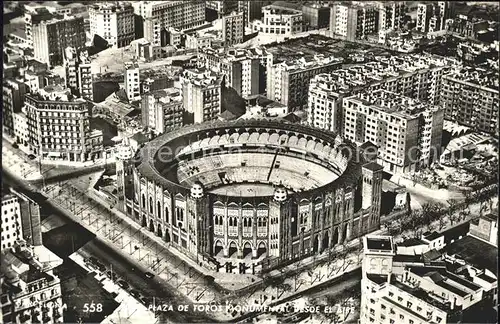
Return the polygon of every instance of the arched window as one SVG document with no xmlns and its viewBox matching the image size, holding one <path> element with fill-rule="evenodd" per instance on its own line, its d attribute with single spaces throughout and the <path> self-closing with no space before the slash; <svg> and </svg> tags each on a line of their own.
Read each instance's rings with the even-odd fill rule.
<svg viewBox="0 0 500 324">
<path fill-rule="evenodd" d="M 234 226 L 237 226 L 238 222 L 236 218 L 234 220 Z"/>
<path fill-rule="evenodd" d="M 152 197 L 150 197 L 149 200 L 149 212 L 152 213 L 153 213 L 153 208 L 154 208 Z"/>
<path fill-rule="evenodd" d="M 251 227 L 252 225 L 252 219 L 248 219 L 248 226 Z"/>
<path fill-rule="evenodd" d="M 219 216 L 219 224 L 222 225 L 223 225 L 223 217 L 221 216 Z"/>
<path fill-rule="evenodd" d="M 169 214 L 168 207 L 169 206 L 165 207 L 165 219 L 166 223 L 169 223 Z"/>
<path fill-rule="evenodd" d="M 229 218 L 229 226 L 233 226 L 233 218 Z"/>
<path fill-rule="evenodd" d="M 157 203 L 157 210 L 158 214 L 157 217 L 160 218 L 161 218 L 161 204 L 159 200 Z"/>
<path fill-rule="evenodd" d="M 146 201 L 145 194 L 142 194 L 142 207 L 145 208 L 146 208 Z"/>
</svg>

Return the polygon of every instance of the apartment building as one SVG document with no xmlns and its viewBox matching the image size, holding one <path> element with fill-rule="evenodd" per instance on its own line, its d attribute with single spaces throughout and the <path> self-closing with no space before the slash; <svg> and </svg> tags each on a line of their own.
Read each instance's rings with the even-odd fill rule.
<svg viewBox="0 0 500 324">
<path fill-rule="evenodd" d="M 335 3 L 331 8 L 330 17 L 330 31 L 336 36 L 342 37 L 348 40 L 364 39 L 369 35 L 377 32 L 378 28 L 377 23 L 379 14 L 375 5 L 371 3 L 360 3 L 358 2 L 354 4 Z"/>
<path fill-rule="evenodd" d="M 329 26 L 330 12 L 331 8 L 321 3 L 306 3 L 302 6 L 303 20 L 305 27 L 310 30 L 326 28 Z"/>
<path fill-rule="evenodd" d="M 166 46 L 167 42 L 167 31 L 170 26 L 181 30 L 195 27 L 201 25 L 205 22 L 205 2 L 201 1 L 190 1 L 178 0 L 176 1 L 142 1 L 133 3 L 134 11 L 135 15 L 140 16 L 142 20 L 144 37 L 154 45 Z"/>
<path fill-rule="evenodd" d="M 18 80 L 14 80 L 4 79 L 3 83 L 2 100 L 3 98 L 2 115 L 2 119 L 3 133 L 4 133 L 10 136 L 14 136 L 14 114 L 21 111 L 22 106 L 24 102 L 24 98 L 26 91 L 26 86 L 22 81 Z"/>
<path fill-rule="evenodd" d="M 125 89 L 127 97 L 130 102 L 140 99 L 140 73 L 139 66 L 137 62 L 129 62 L 125 64 L 125 72 L 124 79 Z"/>
<path fill-rule="evenodd" d="M 260 20 L 253 21 L 253 31 L 265 34 L 283 35 L 288 36 L 299 33 L 303 31 L 303 19 L 301 10 L 294 9 L 272 4 L 274 5 L 269 5 L 262 8 L 263 18 Z"/>
<path fill-rule="evenodd" d="M 236 44 L 243 43 L 245 34 L 244 16 L 244 12 L 238 12 L 234 11 L 229 15 L 222 17 L 222 35 L 224 46 L 231 46 Z"/>
<path fill-rule="evenodd" d="M 238 1 L 230 0 L 207 0 L 206 2 L 205 0 L 206 8 L 209 10 L 213 11 L 217 14 L 218 18 L 222 18 L 223 16 L 232 12 L 238 9 Z"/>
<path fill-rule="evenodd" d="M 14 248 L 16 241 L 23 240 L 33 246 L 42 245 L 40 213 L 40 209 L 37 203 L 25 195 L 11 189 L 11 191 L 2 194 L 1 205 L 2 214 L 1 231 L 1 244 L 2 250 Z"/>
<path fill-rule="evenodd" d="M 402 20 L 405 15 L 405 3 L 402 1 L 385 1 L 383 2 L 379 2 L 378 11 L 379 11 L 378 26 L 379 30 L 396 30 L 402 27 Z"/>
<path fill-rule="evenodd" d="M 262 7 L 266 6 L 272 3 L 272 1 L 264 0 L 259 0 L 251 1 L 243 0 L 238 2 L 238 6 L 237 11 L 244 13 L 245 21 L 245 27 L 248 27 L 250 23 L 254 20 L 260 20 L 262 16 Z"/>
<path fill-rule="evenodd" d="M 157 135 L 176 129 L 184 125 L 183 121 L 184 113 L 182 93 L 180 90 L 173 88 L 168 88 L 151 92 L 143 96 L 141 103 L 142 125 Z"/>
<path fill-rule="evenodd" d="M 64 63 L 65 69 L 65 79 L 66 85 L 76 97 L 80 97 L 88 100 L 93 101 L 93 78 L 92 74 L 91 63 L 88 57 L 88 53 L 84 51 L 78 53 L 75 48 L 69 47 L 65 49 Z"/>
<path fill-rule="evenodd" d="M 362 92 L 370 93 L 379 89 L 383 89 L 435 105 L 440 104 L 441 82 L 443 75 L 451 71 L 454 61 L 428 55 L 418 55 L 414 54 L 402 57 L 395 57 L 376 58 L 376 61 L 352 66 L 345 69 L 339 69 L 327 74 L 320 74 L 312 78 L 309 87 L 307 114 L 307 120 L 309 125 L 320 128 L 343 133 L 343 110 L 342 101 L 345 97 Z"/>
<path fill-rule="evenodd" d="M 27 95 L 23 112 L 26 116 L 28 135 L 28 148 L 43 161 L 48 163 L 52 162 L 73 164 L 86 162 L 101 158 L 103 149 L 103 140 L 101 131 L 90 129 L 91 106 L 83 99 L 72 99 L 71 95 L 64 96 L 60 91 L 56 92 L 51 88 L 42 90 L 38 93 Z"/>
<path fill-rule="evenodd" d="M 245 98 L 265 92 L 266 80 L 266 74 L 267 66 L 272 63 L 272 54 L 268 52 L 263 48 L 241 49 L 225 49 L 221 48 L 217 49 L 209 48 L 205 48 L 198 53 L 198 62 L 199 66 L 224 75 L 225 83 L 226 87 L 232 87 L 241 96 Z"/>
<path fill-rule="evenodd" d="M 378 90 L 368 93 L 362 92 L 355 96 L 348 97 L 343 100 L 344 123 L 343 132 L 345 137 L 359 144 L 369 141 L 378 146 L 378 162 L 387 172 L 396 173 L 415 171 L 428 166 L 439 158 L 441 151 L 442 133 L 444 118 L 444 111 L 438 106 L 431 106 L 413 99 L 384 90 Z"/>
<path fill-rule="evenodd" d="M 53 269 L 62 264 L 62 260 L 43 246 L 27 247 L 25 242 L 21 241 L 11 249 L 2 249 L 0 282 L 2 286 L 1 293 L 1 302 L 2 310 L 0 320 L 4 323 L 64 323 L 63 312 L 65 308 L 62 298 L 61 286 L 59 277 L 53 273 Z"/>
<path fill-rule="evenodd" d="M 364 236 L 364 253 L 362 266 L 360 322 L 365 323 L 410 323 L 414 324 L 435 323 L 456 323 L 462 321 L 470 322 L 470 313 L 475 313 L 476 319 L 479 314 L 477 306 L 484 301 L 487 290 L 495 290 L 490 282 L 497 280 L 495 275 L 485 268 L 481 269 L 462 260 L 458 260 L 450 255 L 440 253 L 434 249 L 427 248 L 423 254 L 402 252 L 390 236 Z"/>
<path fill-rule="evenodd" d="M 26 43 L 29 48 L 33 49 L 34 44 L 33 43 L 33 25 L 38 25 L 42 21 L 46 20 L 50 20 L 54 18 L 54 14 L 44 7 L 31 8 L 25 6 L 24 18 L 25 24 Z"/>
<path fill-rule="evenodd" d="M 67 47 L 72 47 L 79 51 L 85 50 L 86 35 L 84 28 L 84 22 L 82 17 L 58 16 L 48 20 L 43 20 L 32 24 L 32 31 L 34 51 L 34 58 L 43 63 L 47 63 L 49 67 L 53 67 L 57 65 L 62 65 L 64 60 L 64 52 Z"/>
<path fill-rule="evenodd" d="M 470 67 L 458 68 L 450 73 L 442 77 L 441 96 L 441 103 L 445 109 L 445 118 L 466 126 L 470 127 L 478 131 L 499 135 L 498 119 L 499 115 L 499 91 L 498 68 L 491 67 L 485 65 L 476 68 Z"/>
<path fill-rule="evenodd" d="M 89 8 L 90 32 L 92 39 L 96 34 L 107 41 L 110 46 L 117 48 L 127 46 L 135 39 L 135 30 L 134 9 L 130 3 L 124 2 L 103 2 L 92 4 Z"/>
<path fill-rule="evenodd" d="M 285 57 L 281 62 L 277 60 L 270 64 L 267 69 L 267 97 L 272 100 L 279 102 L 284 105 L 288 106 L 291 111 L 297 110 L 306 109 L 308 104 L 308 93 L 310 80 L 318 74 L 331 72 L 341 67 L 342 59 L 331 56 L 327 57 L 323 55 L 317 55 L 313 57 L 312 56 L 302 57 L 298 59 L 288 60 Z M 282 60 L 280 56 L 279 60 Z"/>
<path fill-rule="evenodd" d="M 431 2 L 419 3 L 417 7 L 417 14 L 416 29 L 422 32 L 435 32 L 445 30 L 446 24 L 446 20 L 452 17 L 452 3 L 448 1 L 435 1 Z"/>
<path fill-rule="evenodd" d="M 217 74 L 211 71 L 199 69 L 189 69 L 184 71 L 180 81 L 182 88 L 183 106 L 188 114 L 187 122 L 199 123 L 216 119 L 218 115 L 222 112 L 222 98 L 221 94 L 222 88 L 222 78 Z"/>
</svg>

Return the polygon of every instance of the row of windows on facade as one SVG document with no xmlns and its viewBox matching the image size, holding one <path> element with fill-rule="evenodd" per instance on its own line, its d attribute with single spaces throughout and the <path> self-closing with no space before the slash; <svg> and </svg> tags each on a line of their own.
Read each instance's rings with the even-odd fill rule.
<svg viewBox="0 0 500 324">
<path fill-rule="evenodd" d="M 238 226 L 238 218 L 236 217 L 228 217 L 228 225 L 231 226 Z M 214 224 L 217 225 L 224 225 L 224 221 L 223 216 L 214 216 Z M 252 225 L 252 218 L 244 217 L 242 222 L 244 227 L 251 227 Z M 267 225 L 267 219 L 265 218 L 258 218 L 257 221 L 257 226 L 260 227 L 266 227 Z"/>
</svg>

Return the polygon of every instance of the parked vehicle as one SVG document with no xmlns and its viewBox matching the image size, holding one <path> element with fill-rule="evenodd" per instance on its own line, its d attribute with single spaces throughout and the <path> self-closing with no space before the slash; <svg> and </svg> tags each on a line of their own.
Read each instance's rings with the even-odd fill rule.
<svg viewBox="0 0 500 324">
<path fill-rule="evenodd" d="M 119 284 L 117 285 L 124 289 L 128 289 L 129 288 L 129 284 L 123 280 L 118 280 L 117 284 Z"/>
<path fill-rule="evenodd" d="M 149 272 L 145 272 L 144 275 L 146 278 L 151 279 L 154 277 L 154 274 L 153 274 Z"/>
</svg>

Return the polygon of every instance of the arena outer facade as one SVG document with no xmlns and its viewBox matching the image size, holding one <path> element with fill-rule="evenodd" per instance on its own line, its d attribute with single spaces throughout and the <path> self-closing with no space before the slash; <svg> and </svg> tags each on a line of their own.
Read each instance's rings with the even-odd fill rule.
<svg viewBox="0 0 500 324">
<path fill-rule="evenodd" d="M 133 199 L 126 199 L 127 211 L 134 220 L 177 248 L 190 258 L 212 270 L 219 270 L 223 261 L 216 256 L 222 254 L 222 259 L 235 255 L 239 259 L 244 258 L 244 251 L 251 251 L 252 263 L 248 271 L 255 273 L 272 268 L 322 252 L 343 242 L 354 239 L 379 228 L 382 179 L 382 167 L 369 158 L 361 148 L 351 143 L 345 143 L 335 134 L 291 123 L 267 120 L 239 120 L 234 122 L 214 122 L 191 125 L 155 138 L 138 151 L 131 166 L 133 177 Z M 337 179 L 327 180 L 320 186 L 314 186 L 308 190 L 288 188 L 273 182 L 274 193 L 270 195 L 236 196 L 211 193 L 210 190 L 226 181 L 217 177 L 218 171 L 230 169 L 229 165 L 207 166 L 202 163 L 189 165 L 206 158 L 223 160 L 229 155 L 250 153 L 256 157 L 274 154 L 273 164 L 277 156 L 283 159 L 300 159 L 337 174 Z M 190 173 L 184 181 L 179 181 L 182 164 Z M 245 168 L 251 169 L 242 163 L 240 169 L 236 168 L 235 175 L 249 174 Z M 262 165 L 262 169 L 269 173 L 273 172 L 273 165 Z M 301 170 L 296 170 L 300 182 L 300 174 Z M 252 163 L 258 163 L 257 157 Z"/>
</svg>

